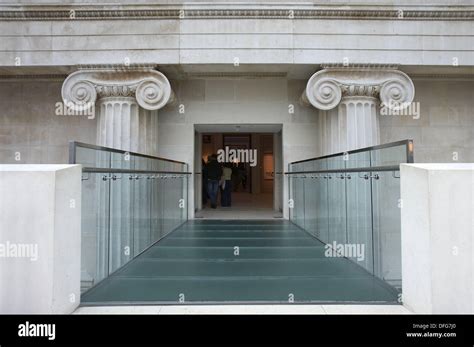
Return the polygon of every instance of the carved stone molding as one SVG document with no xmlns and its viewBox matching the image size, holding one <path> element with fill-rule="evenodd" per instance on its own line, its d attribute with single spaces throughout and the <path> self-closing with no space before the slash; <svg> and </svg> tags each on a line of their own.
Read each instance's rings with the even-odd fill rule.
<svg viewBox="0 0 474 347">
<path fill-rule="evenodd" d="M 124 97 L 134 97 L 139 105 L 144 109 L 149 110 L 158 110 L 174 100 L 174 94 L 167 78 L 160 72 L 148 66 L 117 67 L 104 65 L 100 69 L 96 67 L 82 67 L 77 71 L 69 75 L 64 82 L 62 88 L 62 97 L 65 104 L 69 107 L 76 110 L 87 110 L 95 104 L 97 98 Z"/>
<path fill-rule="evenodd" d="M 113 19 L 194 19 L 208 18 L 231 19 L 253 18 L 258 19 L 369 19 L 396 20 L 474 20 L 474 12 L 470 6 L 463 10 L 452 10 L 445 7 L 439 9 L 417 10 L 402 8 L 356 9 L 330 6 L 314 9 L 296 8 L 292 5 L 285 8 L 250 8 L 246 9 L 238 8 L 202 8 L 198 9 L 177 7 L 161 8 L 151 6 L 145 9 L 132 8 L 128 9 L 105 9 L 101 7 L 78 5 L 78 9 L 71 6 L 63 10 L 59 5 L 57 9 L 32 9 L 18 10 L 14 9 L 0 10 L 0 20 L 90 20 Z"/>
<path fill-rule="evenodd" d="M 37 81 L 60 82 L 64 81 L 67 75 L 63 74 L 22 74 L 24 75 L 17 74 L 12 75 L 0 75 L 0 82 L 12 82 Z"/>
<path fill-rule="evenodd" d="M 392 109 L 402 109 L 407 107 L 413 100 L 415 91 L 413 83 L 409 77 L 401 71 L 390 69 L 373 67 L 372 69 L 352 67 L 335 67 L 333 68 L 327 68 L 317 72 L 309 79 L 305 90 L 302 96 L 302 100 L 305 104 L 309 104 L 321 110 L 329 110 L 338 106 L 341 101 L 342 97 L 366 97 L 379 98 L 382 104 Z"/>
</svg>

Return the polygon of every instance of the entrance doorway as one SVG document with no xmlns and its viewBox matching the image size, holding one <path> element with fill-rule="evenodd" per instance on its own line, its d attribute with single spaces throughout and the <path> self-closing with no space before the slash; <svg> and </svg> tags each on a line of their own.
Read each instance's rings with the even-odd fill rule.
<svg viewBox="0 0 474 347">
<path fill-rule="evenodd" d="M 282 181 L 281 176 L 282 164 L 281 125 L 220 125 L 209 126 L 199 125 L 196 129 L 195 138 L 196 142 L 195 165 L 195 218 L 214 219 L 267 219 L 282 218 Z M 231 188 L 230 193 L 219 189 L 217 197 L 217 208 L 212 208 L 205 181 L 208 164 L 213 156 L 222 168 L 226 166 L 231 169 Z M 221 201 L 224 194 L 230 195 L 231 205 L 223 207 Z"/>
</svg>

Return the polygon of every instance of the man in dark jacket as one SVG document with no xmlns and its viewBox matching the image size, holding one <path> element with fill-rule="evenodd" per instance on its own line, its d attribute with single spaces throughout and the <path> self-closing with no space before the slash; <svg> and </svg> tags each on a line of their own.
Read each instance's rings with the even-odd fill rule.
<svg viewBox="0 0 474 347">
<path fill-rule="evenodd" d="M 202 158 L 202 205 L 205 206 L 209 198 L 208 193 L 208 180 L 207 167 L 207 163 Z"/>
<path fill-rule="evenodd" d="M 221 164 L 217 160 L 217 156 L 214 154 L 210 156 L 209 161 L 206 168 L 208 181 L 208 195 L 210 199 L 211 204 L 211 208 L 215 209 L 217 206 L 217 198 L 219 187 L 219 182 L 221 178 L 222 174 L 222 168 Z"/>
</svg>

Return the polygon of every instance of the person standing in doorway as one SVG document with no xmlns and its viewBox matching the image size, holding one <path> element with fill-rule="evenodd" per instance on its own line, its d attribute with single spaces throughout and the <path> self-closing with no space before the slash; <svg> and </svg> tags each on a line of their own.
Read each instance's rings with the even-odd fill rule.
<svg viewBox="0 0 474 347">
<path fill-rule="evenodd" d="M 205 206 L 209 198 L 208 193 L 208 176 L 207 163 L 202 158 L 202 205 Z M 209 161 L 209 158 L 206 159 Z"/>
<path fill-rule="evenodd" d="M 246 191 L 247 181 L 247 173 L 246 168 L 244 163 L 240 163 L 239 162 L 238 167 L 240 174 L 242 187 L 243 191 Z"/>
<path fill-rule="evenodd" d="M 241 182 L 240 172 L 238 168 L 237 163 L 233 163 L 233 165 L 230 165 L 230 166 L 232 173 L 232 183 L 233 191 L 236 193 Z"/>
<path fill-rule="evenodd" d="M 230 207 L 231 205 L 232 183 L 232 167 L 231 163 L 225 163 L 223 170 L 222 181 L 221 207 Z"/>
<path fill-rule="evenodd" d="M 219 187 L 219 182 L 221 178 L 222 174 L 222 169 L 221 165 L 217 162 L 217 155 L 212 154 L 209 159 L 207 166 L 208 190 L 208 194 L 211 204 L 211 208 L 215 209 L 217 206 L 217 198 Z"/>
</svg>

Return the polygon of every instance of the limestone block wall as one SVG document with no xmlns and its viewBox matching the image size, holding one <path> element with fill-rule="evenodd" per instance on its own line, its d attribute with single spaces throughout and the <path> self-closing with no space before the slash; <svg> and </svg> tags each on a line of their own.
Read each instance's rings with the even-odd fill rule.
<svg viewBox="0 0 474 347">
<path fill-rule="evenodd" d="M 299 97 L 305 85 L 305 80 L 267 79 L 196 79 L 190 80 L 172 81 L 179 98 L 178 104 L 164 109 L 159 114 L 159 155 L 191 162 L 193 142 L 191 138 L 194 124 L 237 123 L 284 124 L 283 144 L 286 149 L 285 163 L 320 154 L 319 141 L 316 135 L 318 110 L 299 105 Z M 56 103 L 61 101 L 60 90 L 62 81 L 4 81 L 0 82 L 0 97 L 2 106 L 0 110 L 0 163 L 66 163 L 68 159 L 67 143 L 70 139 L 95 144 L 97 120 L 82 116 L 56 116 Z M 474 81 L 449 79 L 440 80 L 415 77 L 415 102 L 419 103 L 419 119 L 409 115 L 380 115 L 381 143 L 410 138 L 415 142 L 415 162 L 456 162 L 470 162 L 474 162 Z M 179 114 L 179 105 L 184 105 L 184 114 Z M 294 105 L 294 113 L 289 113 L 289 105 Z M 18 152 L 20 160 L 15 160 Z"/>
<path fill-rule="evenodd" d="M 474 80 L 419 78 L 413 78 L 415 86 L 415 101 L 419 106 L 419 120 L 410 115 L 391 116 L 391 115 L 380 116 L 380 129 L 381 143 L 390 142 L 408 138 L 414 140 L 415 162 L 424 163 L 441 163 L 474 162 Z"/>
<path fill-rule="evenodd" d="M 28 80 L 26 81 L 0 81 L 0 163 L 39 164 L 61 164 L 68 163 L 68 140 L 75 140 L 94 144 L 96 140 L 96 119 L 89 119 L 85 116 L 78 116 L 56 115 L 56 103 L 62 101 L 61 96 L 62 81 L 42 81 Z"/>
<path fill-rule="evenodd" d="M 307 81 L 282 78 L 258 78 L 207 78 L 170 81 L 177 97 L 177 103 L 163 108 L 158 114 L 158 155 L 190 163 L 190 171 L 194 171 L 194 125 L 202 124 L 282 124 L 283 166 L 284 172 L 289 162 L 321 155 L 321 142 L 318 136 L 318 110 L 300 104 L 299 99 Z M 59 116 L 55 114 L 55 103 L 61 101 L 60 90 L 62 81 L 31 81 L 0 81 L 0 98 L 2 105 L 0 112 L 0 163 L 68 163 L 68 140 L 75 140 L 95 144 L 97 120 L 81 116 Z M 410 116 L 380 116 L 380 129 L 381 143 L 410 138 L 415 142 L 415 162 L 457 162 L 474 162 L 474 81 L 449 79 L 415 78 L 415 102 L 419 102 L 420 117 L 416 119 Z M 194 191 L 190 183 L 189 199 L 192 203 Z M 285 183 L 283 197 L 287 195 Z M 15 160 L 19 152 L 21 160 Z"/>
<path fill-rule="evenodd" d="M 428 7 L 422 2 L 397 1 L 396 7 L 391 1 L 363 2 L 357 0 L 358 6 L 351 6 L 342 1 L 329 4 L 286 3 L 278 7 L 261 2 L 246 4 L 224 3 L 184 4 L 169 2 L 167 6 L 146 1 L 144 7 L 137 3 L 128 5 L 104 6 L 99 4 L 86 6 L 82 1 L 69 1 L 70 5 L 62 15 L 43 13 L 36 15 L 42 20 L 22 20 L 21 14 L 0 23 L 0 33 L 3 43 L 0 49 L 0 66 L 14 66 L 18 58 L 23 66 L 71 66 L 77 64 L 95 64 L 103 61 L 120 64 L 128 59 L 130 63 L 191 64 L 233 64 L 236 58 L 243 64 L 318 64 L 348 60 L 352 63 L 373 63 L 415 65 L 452 66 L 454 57 L 460 66 L 473 66 L 473 46 L 472 25 L 462 14 L 441 16 L 440 12 L 448 10 L 472 10 L 472 2 L 463 0 L 446 7 L 446 1 L 429 2 L 432 6 Z M 141 10 L 165 11 L 151 20 L 148 16 L 119 11 L 134 11 Z M 378 15 L 371 12 L 361 15 L 360 10 L 380 11 Z M 76 17 L 70 18 L 69 9 L 76 10 Z M 13 6 L 3 6 L 6 10 L 19 9 Z M 242 9 L 249 10 L 248 14 L 241 14 Z M 228 12 L 218 12 L 225 8 Z M 318 9 L 326 12 L 313 12 Z"/>
</svg>

